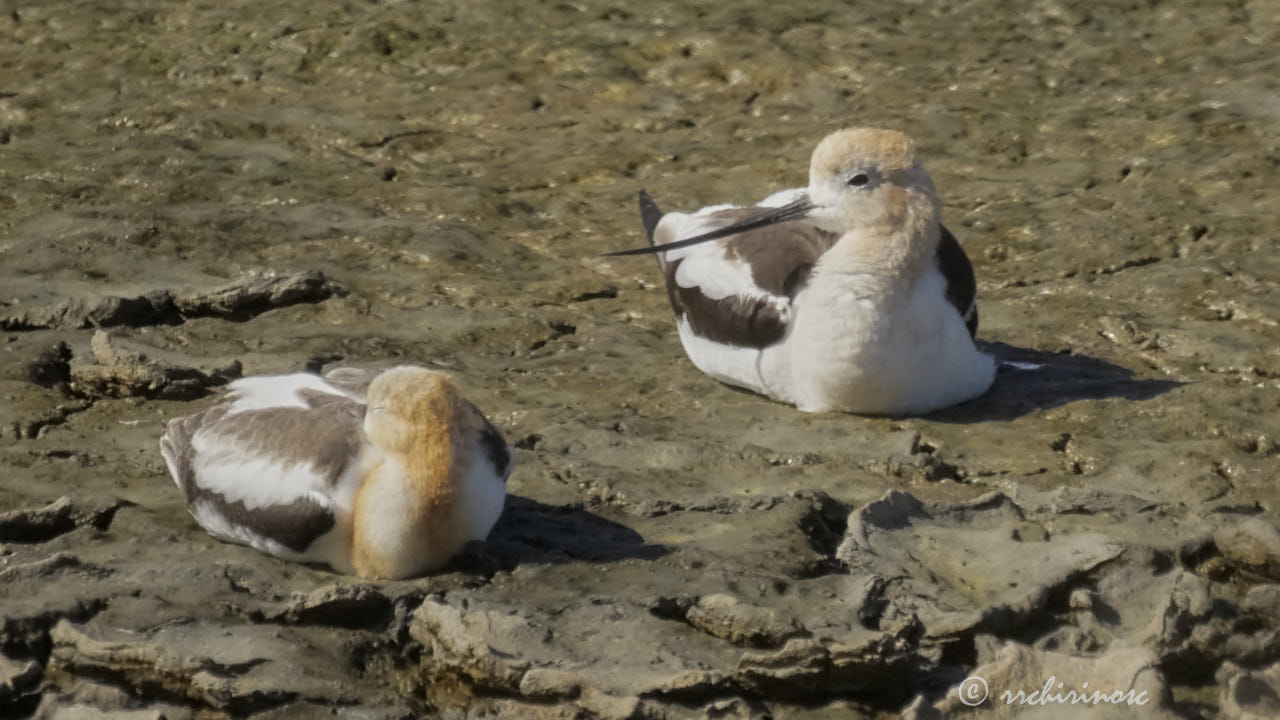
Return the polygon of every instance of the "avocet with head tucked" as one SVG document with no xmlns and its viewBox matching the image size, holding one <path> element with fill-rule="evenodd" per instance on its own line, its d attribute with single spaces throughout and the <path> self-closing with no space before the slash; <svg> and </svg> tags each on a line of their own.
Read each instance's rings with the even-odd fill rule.
<svg viewBox="0 0 1280 720">
<path fill-rule="evenodd" d="M 469 541 L 485 539 L 502 511 L 512 454 L 500 434 L 444 373 L 405 365 L 377 373 L 342 367 L 322 376 L 306 373 L 245 378 L 232 383 L 229 402 L 168 423 L 161 441 L 162 454 L 196 521 L 214 536 L 291 560 L 326 564 L 340 572 L 371 578 L 401 578 L 440 568 Z"/>
<path fill-rule="evenodd" d="M 985 394 L 995 378 L 996 362 L 972 342 L 977 326 L 976 285 L 971 264 L 957 240 L 940 224 L 940 204 L 932 180 L 921 164 L 911 140 L 897 131 L 859 128 L 841 130 L 826 137 L 812 154 L 808 188 L 777 192 L 753 209 L 720 204 L 691 213 L 662 213 L 645 192 L 640 194 L 640 209 L 650 246 L 609 255 L 657 253 L 685 351 L 698 368 L 716 378 L 813 412 L 837 410 L 865 414 L 907 415 L 928 413 Z"/>
</svg>

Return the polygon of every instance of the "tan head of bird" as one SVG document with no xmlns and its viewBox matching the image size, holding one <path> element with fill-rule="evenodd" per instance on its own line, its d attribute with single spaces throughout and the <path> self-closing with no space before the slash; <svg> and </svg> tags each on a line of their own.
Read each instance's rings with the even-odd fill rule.
<svg viewBox="0 0 1280 720">
<path fill-rule="evenodd" d="M 365 432 L 371 443 L 385 451 L 403 454 L 411 452 L 429 438 L 447 436 L 462 401 L 456 386 L 446 374 L 424 368 L 401 366 L 384 371 L 373 380 L 366 393 Z"/>
<path fill-rule="evenodd" d="M 842 234 L 857 228 L 875 227 L 886 230 L 936 222 L 940 204 L 932 180 L 921 164 L 913 142 L 898 131 L 867 128 L 851 128 L 834 132 L 822 140 L 812 154 L 807 195 L 812 207 L 805 219 L 820 228 Z"/>
</svg>

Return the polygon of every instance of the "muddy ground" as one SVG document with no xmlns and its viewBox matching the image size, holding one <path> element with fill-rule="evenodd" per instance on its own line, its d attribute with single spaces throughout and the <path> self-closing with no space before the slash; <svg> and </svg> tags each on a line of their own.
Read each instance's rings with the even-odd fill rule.
<svg viewBox="0 0 1280 720">
<path fill-rule="evenodd" d="M 1280 6 L 1272 0 L 1067 3 L 605 2 L 48 2 L 0 6 L 0 716 L 51 718 L 673 718 L 1070 717 L 1247 718 L 1280 715 L 1280 253 Z M 989 396 L 925 419 L 808 415 L 714 382 L 684 360 L 653 261 L 596 256 L 643 242 L 634 197 L 644 187 L 670 209 L 752 199 L 805 181 L 808 152 L 825 133 L 847 124 L 895 127 L 915 136 L 979 278 L 983 343 L 1003 359 L 1041 364 L 1039 371 L 1004 370 Z M 518 450 L 507 509 L 489 541 L 437 576 L 390 583 L 361 582 L 215 541 L 192 522 L 156 451 L 163 421 L 215 403 L 221 382 L 242 374 L 410 362 L 450 369 Z M 1126 705 L 1019 704 L 1012 692 L 1040 690 L 1051 677 L 1068 689 L 1130 692 Z"/>
</svg>

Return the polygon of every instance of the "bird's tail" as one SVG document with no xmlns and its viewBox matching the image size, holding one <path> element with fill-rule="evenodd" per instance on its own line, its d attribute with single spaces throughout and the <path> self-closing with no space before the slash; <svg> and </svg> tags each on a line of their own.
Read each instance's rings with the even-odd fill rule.
<svg viewBox="0 0 1280 720">
<path fill-rule="evenodd" d="M 657 227 L 664 214 L 646 191 L 641 189 L 638 196 L 638 204 L 639 210 L 649 246 L 654 247 Z M 665 265 L 661 254 L 657 254 L 659 266 L 665 269 Z"/>
<path fill-rule="evenodd" d="M 638 200 L 639 209 L 649 245 L 652 246 L 656 243 L 654 239 L 657 227 L 663 215 L 663 213 L 646 191 L 640 190 Z"/>
</svg>

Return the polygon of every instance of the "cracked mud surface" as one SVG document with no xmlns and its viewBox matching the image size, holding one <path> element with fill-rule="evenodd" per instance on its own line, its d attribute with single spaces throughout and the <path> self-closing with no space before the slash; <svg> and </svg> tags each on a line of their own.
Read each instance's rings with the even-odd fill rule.
<svg viewBox="0 0 1280 720">
<path fill-rule="evenodd" d="M 1280 114 L 1276 76 L 1280 15 L 1275 2 L 1034 4 L 616 3 L 66 3 L 17 4 L 0 18 L 0 717 L 55 718 L 705 718 L 949 717 L 966 708 L 956 691 L 970 674 L 985 677 L 992 696 L 967 717 L 1065 717 L 1061 707 L 1000 704 L 1001 691 L 1037 690 L 1052 676 L 1072 687 L 1146 692 L 1146 705 L 1071 709 L 1069 717 L 1248 718 L 1280 715 L 1280 252 Z M 979 277 L 983 343 L 1004 361 L 1041 366 L 1003 369 L 990 395 L 924 419 L 809 415 L 715 383 L 684 360 L 653 263 L 596 256 L 642 242 L 634 195 L 643 186 L 670 210 L 755 198 L 803 182 L 809 150 L 826 132 L 850 124 L 896 127 L 915 137 Z M 449 369 L 518 449 L 507 509 L 491 537 L 437 576 L 367 584 L 214 541 L 190 520 L 155 448 L 164 421 L 214 402 L 220 385 L 238 375 L 328 368 L 338 363 L 372 366 L 411 362 Z"/>
</svg>

